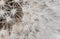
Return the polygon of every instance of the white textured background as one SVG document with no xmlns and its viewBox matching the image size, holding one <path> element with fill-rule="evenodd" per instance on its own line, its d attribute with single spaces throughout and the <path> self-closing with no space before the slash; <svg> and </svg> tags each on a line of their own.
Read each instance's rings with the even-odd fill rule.
<svg viewBox="0 0 60 39">
<path fill-rule="evenodd" d="M 23 1 L 27 1 L 28 4 L 24 5 L 23 10 L 25 15 L 23 19 L 25 24 L 27 25 L 25 25 L 26 29 L 26 34 L 28 32 L 28 36 L 24 38 L 29 39 L 60 39 L 60 34 L 59 36 L 60 32 L 60 0 L 25 0 Z M 30 31 L 31 29 L 31 32 L 28 31 Z"/>
</svg>

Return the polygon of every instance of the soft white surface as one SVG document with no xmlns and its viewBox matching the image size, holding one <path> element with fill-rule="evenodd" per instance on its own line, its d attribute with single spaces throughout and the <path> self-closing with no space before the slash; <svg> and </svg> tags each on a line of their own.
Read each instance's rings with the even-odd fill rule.
<svg viewBox="0 0 60 39">
<path fill-rule="evenodd" d="M 23 20 L 24 18 L 25 25 L 26 23 L 25 28 L 27 26 L 29 28 L 25 29 L 29 31 L 30 28 L 31 30 L 31 34 L 30 32 L 27 38 L 27 39 L 31 38 L 29 39 L 60 39 L 60 34 L 59 36 L 60 32 L 59 29 L 60 31 L 60 12 L 59 14 L 60 10 L 60 1 L 58 0 L 26 0 L 28 4 L 24 5 L 23 9 L 24 13 L 25 14 Z M 35 28 L 36 30 L 36 27 L 39 31 L 40 32 L 36 32 Z M 25 0 L 24 1 L 25 3 Z M 52 3 L 52 1 L 53 1 L 53 2 Z M 33 32 L 34 32 L 34 33 L 33 34 Z M 30 36 L 29 37 L 29 35 L 30 35 Z M 33 35 L 33 36 L 32 37 L 32 35 Z M 34 38 L 34 36 L 35 36 L 35 37 Z"/>
</svg>

